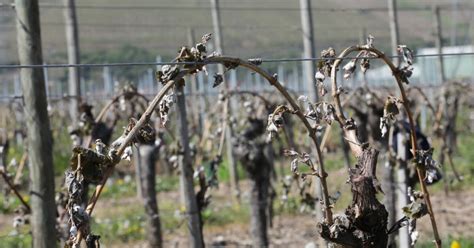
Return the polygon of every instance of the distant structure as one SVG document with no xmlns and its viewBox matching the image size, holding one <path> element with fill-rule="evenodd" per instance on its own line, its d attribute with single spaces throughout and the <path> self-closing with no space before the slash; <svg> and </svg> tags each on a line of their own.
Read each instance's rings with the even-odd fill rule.
<svg viewBox="0 0 474 248">
<path fill-rule="evenodd" d="M 474 68 L 474 55 L 465 55 L 461 56 L 455 55 L 450 56 L 443 56 L 444 66 L 444 70 L 447 80 L 460 79 L 469 79 L 474 80 L 474 77 L 472 73 L 472 68 Z M 414 69 L 412 77 L 409 79 L 411 83 L 427 84 L 431 85 L 436 84 L 440 84 L 442 80 L 439 78 L 439 74 L 436 72 L 437 68 L 436 62 L 437 58 L 436 56 L 427 56 L 425 57 L 419 57 L 415 58 Z M 377 67 L 371 70 L 368 70 L 366 75 L 367 79 L 371 84 L 384 85 L 389 85 L 393 83 L 393 78 L 388 67 L 385 66 L 381 67 Z M 443 47 L 442 54 L 473 53 L 474 51 L 474 46 L 470 45 L 466 46 L 457 46 Z M 416 51 L 416 55 L 426 55 L 437 54 L 436 48 L 421 48 Z M 362 81 L 362 75 L 358 74 L 357 81 Z"/>
</svg>

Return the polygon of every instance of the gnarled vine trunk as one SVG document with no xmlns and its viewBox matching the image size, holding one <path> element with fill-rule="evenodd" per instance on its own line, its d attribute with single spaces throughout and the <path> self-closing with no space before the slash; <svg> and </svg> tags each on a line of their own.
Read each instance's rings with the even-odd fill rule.
<svg viewBox="0 0 474 248">
<path fill-rule="evenodd" d="M 271 176 L 272 169 L 272 165 L 267 156 L 268 153 L 265 152 L 267 144 L 260 139 L 265 130 L 262 120 L 251 118 L 247 119 L 250 125 L 238 138 L 234 145 L 236 147 L 235 152 L 245 170 L 250 180 L 251 187 L 250 192 L 250 210 L 251 214 L 250 229 L 252 241 L 254 247 L 267 247 L 269 244 L 267 231 L 269 224 L 269 207 L 270 197 L 269 193 Z"/>
<path fill-rule="evenodd" d="M 387 222 L 388 214 L 383 204 L 378 201 L 376 197 L 376 193 L 380 186 L 376 178 L 376 170 L 378 151 L 372 148 L 364 148 L 354 169 L 350 169 L 350 180 L 353 197 L 351 205 L 347 208 L 344 215 L 335 216 L 334 220 L 334 224 L 330 225 L 323 223 L 319 224 L 321 236 L 325 239 L 336 244 L 346 247 L 385 248 L 387 245 L 388 236 L 387 231 Z"/>
<path fill-rule="evenodd" d="M 139 174 L 141 193 L 142 200 L 144 205 L 147 222 L 146 234 L 149 246 L 150 247 L 162 247 L 161 222 L 160 220 L 155 188 L 156 182 L 155 166 L 156 156 L 156 147 L 153 145 L 145 145 L 143 144 L 138 146 L 136 157 L 136 166 L 140 167 Z"/>
<path fill-rule="evenodd" d="M 249 176 L 251 184 L 250 201 L 251 215 L 250 228 L 253 244 L 256 247 L 264 247 L 268 246 L 268 236 L 267 231 L 269 224 L 269 217 L 267 213 L 269 202 L 269 195 L 271 164 L 262 153 L 254 160 L 250 161 L 246 161 L 247 163 L 243 164 Z"/>
</svg>

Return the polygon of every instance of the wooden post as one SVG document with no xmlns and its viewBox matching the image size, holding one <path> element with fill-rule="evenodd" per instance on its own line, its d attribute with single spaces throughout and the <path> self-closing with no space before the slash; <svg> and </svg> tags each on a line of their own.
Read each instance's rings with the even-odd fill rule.
<svg viewBox="0 0 474 248">
<path fill-rule="evenodd" d="M 436 49 L 438 54 L 440 54 L 437 58 L 438 73 L 439 79 L 442 83 L 444 83 L 446 79 L 444 69 L 444 65 L 442 53 L 443 42 L 442 39 L 442 27 L 440 17 L 440 10 L 439 6 L 435 5 L 433 8 L 433 14 L 434 20 L 433 20 L 435 32 L 436 37 L 435 42 Z"/>
<path fill-rule="evenodd" d="M 397 165 L 396 200 L 396 219 L 401 219 L 404 215 L 402 208 L 408 205 L 408 173 L 406 148 L 407 140 L 406 133 L 401 129 L 397 134 L 397 159 L 398 167 Z M 406 248 L 411 247 L 410 234 L 409 236 L 408 226 L 404 226 L 399 231 L 399 247 Z M 392 219 L 389 215 L 389 220 Z M 390 220 L 389 225 L 390 227 Z"/>
<path fill-rule="evenodd" d="M 313 25 L 311 7 L 311 0 L 300 0 L 301 20 L 303 36 L 304 54 L 304 58 L 314 58 L 316 53 L 315 54 L 314 44 L 315 40 L 314 39 Z M 316 103 L 318 99 L 318 91 L 315 83 L 314 82 L 315 70 L 315 66 L 314 61 L 304 61 L 304 75 L 307 86 L 310 91 L 310 99 Z"/>
<path fill-rule="evenodd" d="M 388 214 L 387 225 L 389 229 L 395 223 L 397 211 L 396 207 L 395 178 L 395 168 L 396 164 L 388 158 L 386 159 L 385 165 L 382 169 L 382 188 L 384 192 L 384 198 L 383 202 Z M 395 244 L 395 235 L 390 235 L 387 242 L 389 247 Z"/>
<path fill-rule="evenodd" d="M 17 74 L 15 74 L 14 77 L 14 96 L 17 97 L 22 95 L 21 88 L 21 78 L 20 78 L 21 76 Z"/>
<path fill-rule="evenodd" d="M 52 138 L 47 109 L 47 103 L 43 69 L 41 68 L 24 68 L 20 70 L 22 85 L 26 123 L 27 127 L 29 166 L 31 184 L 30 185 L 30 202 L 32 210 L 31 223 L 33 242 L 33 247 L 38 248 L 43 248 L 56 247 L 56 213 L 54 183 L 54 172 L 52 150 Z M 17 39 L 19 59 L 21 65 L 43 65 L 42 53 L 39 8 L 37 0 L 15 0 L 15 6 L 17 17 Z"/>
<path fill-rule="evenodd" d="M 211 0 L 211 6 L 212 16 L 214 35 L 213 40 L 214 38 L 215 49 L 218 53 L 223 54 L 222 34 L 221 33 L 222 28 L 221 27 L 219 4 L 219 0 Z M 219 71 L 223 70 L 223 66 L 219 64 Z"/>
<path fill-rule="evenodd" d="M 457 42 L 457 28 L 459 21 L 459 0 L 451 0 L 452 9 L 451 12 L 452 27 L 451 28 L 451 36 L 450 45 L 452 46 L 456 46 Z"/>
<path fill-rule="evenodd" d="M 135 168 L 135 176 L 136 184 L 137 196 L 141 199 L 143 199 L 142 186 L 141 182 L 142 170 L 143 165 L 141 163 L 142 158 L 140 152 L 138 145 L 136 146 L 132 146 L 132 153 L 137 156 L 133 156 L 132 164 Z"/>
<path fill-rule="evenodd" d="M 203 123 L 203 119 L 201 114 L 200 113 L 204 112 L 199 103 L 199 98 L 203 96 L 198 96 L 198 84 L 197 80 L 196 75 L 191 75 L 189 76 L 190 80 L 191 88 L 190 86 L 191 92 L 190 90 L 191 101 L 193 104 L 189 105 L 193 108 L 191 109 L 192 115 L 194 120 L 197 125 L 198 133 L 202 133 Z M 188 31 L 188 43 L 191 47 L 195 45 L 195 36 L 193 28 L 189 28 Z"/>
<path fill-rule="evenodd" d="M 302 93 L 302 89 L 301 84 L 299 80 L 299 72 L 297 64 L 295 63 L 293 67 L 292 73 L 293 75 L 293 82 L 294 86 L 291 88 L 294 90 L 298 92 L 298 93 Z"/>
<path fill-rule="evenodd" d="M 64 0 L 65 9 L 64 13 L 65 19 L 65 25 L 68 59 L 68 64 L 80 64 L 79 40 L 78 36 L 77 15 L 76 16 L 75 0 Z M 70 113 L 73 123 L 76 123 L 78 118 L 78 106 L 81 101 L 81 90 L 80 75 L 80 71 L 78 67 L 69 67 L 68 71 L 68 90 L 70 98 Z"/>
<path fill-rule="evenodd" d="M 111 96 L 113 95 L 113 81 L 111 75 L 110 69 L 107 65 L 106 67 L 103 67 L 103 77 L 104 83 L 105 95 L 110 97 Z"/>
<path fill-rule="evenodd" d="M 178 110 L 177 114 L 179 119 L 178 125 L 179 129 L 179 140 L 183 154 L 179 164 L 181 174 L 180 174 L 182 186 L 182 191 L 184 195 L 185 215 L 188 220 L 189 242 L 189 247 L 197 248 L 204 247 L 203 236 L 201 226 L 201 218 L 197 203 L 193 181 L 193 170 L 189 145 L 188 124 L 186 116 L 187 116 L 185 97 L 182 84 L 175 87 L 177 98 L 177 106 Z"/>
<path fill-rule="evenodd" d="M 45 87 L 47 99 L 50 95 L 49 88 L 49 82 L 48 69 L 49 68 L 45 67 L 43 69 L 45 83 Z M 43 64 L 46 65 L 46 63 Z"/>
<path fill-rule="evenodd" d="M 391 48 L 393 57 L 398 55 L 397 48 L 399 44 L 399 29 L 398 22 L 397 9 L 397 5 L 396 0 L 388 0 L 388 7 L 390 23 L 391 46 Z M 400 61 L 398 57 L 393 59 L 395 65 L 399 65 Z"/>
<path fill-rule="evenodd" d="M 231 185 L 233 199 L 239 202 L 240 192 L 238 182 L 237 165 L 233 151 L 232 140 L 233 134 L 233 130 L 232 126 L 229 121 L 226 130 L 226 143 L 226 152 L 229 168 L 230 181 Z M 223 54 L 224 52 L 221 31 L 221 25 L 219 9 L 219 0 L 211 0 L 212 16 L 214 32 L 214 38 L 215 48 L 218 53 Z M 231 116 L 233 107 L 232 101 L 227 101 L 228 107 L 228 116 Z M 219 64 L 218 69 L 219 73 L 223 75 L 224 73 L 224 69 L 223 65 Z M 226 92 L 230 88 L 226 82 L 224 85 Z"/>
</svg>

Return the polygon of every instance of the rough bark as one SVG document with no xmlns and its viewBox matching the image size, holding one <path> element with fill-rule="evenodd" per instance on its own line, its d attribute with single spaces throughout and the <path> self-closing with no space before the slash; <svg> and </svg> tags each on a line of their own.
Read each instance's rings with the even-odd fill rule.
<svg viewBox="0 0 474 248">
<path fill-rule="evenodd" d="M 56 213 L 54 185 L 54 174 L 52 150 L 52 138 L 47 109 L 46 91 L 44 79 L 43 69 L 39 68 L 23 68 L 21 71 L 21 76 L 24 106 L 27 127 L 29 166 L 31 185 L 30 193 L 31 197 L 30 203 L 32 210 L 31 222 L 33 241 L 33 247 L 40 248 L 56 247 L 56 238 L 55 221 Z M 19 58 L 21 65 L 43 65 L 42 54 L 38 0 L 15 0 L 15 8 L 17 15 L 17 38 Z"/>
<path fill-rule="evenodd" d="M 345 247 L 375 247 L 386 248 L 388 236 L 386 231 L 388 214 L 383 204 L 378 201 L 376 197 L 377 190 L 380 187 L 376 178 L 376 170 L 378 151 L 372 148 L 364 148 L 356 166 L 350 170 L 350 180 L 353 197 L 352 203 L 346 210 L 344 215 L 339 215 L 334 218 L 334 224 L 330 226 L 325 223 L 319 223 L 321 237 L 332 242 Z"/>
<path fill-rule="evenodd" d="M 250 212 L 251 216 L 250 226 L 250 230 L 252 241 L 254 247 L 267 247 L 269 244 L 267 229 L 268 231 L 269 221 L 268 210 L 270 198 L 269 194 L 272 165 L 265 153 L 265 143 L 259 139 L 265 130 L 263 122 L 258 119 L 248 118 L 249 127 L 245 129 L 234 144 L 236 148 L 235 152 L 246 172 L 250 180 L 251 187 L 250 196 Z"/>
<path fill-rule="evenodd" d="M 195 194 L 193 179 L 193 171 L 190 151 L 189 147 L 188 124 L 186 117 L 187 116 L 186 111 L 185 98 L 182 85 L 180 85 L 175 87 L 177 95 L 177 102 L 179 121 L 178 125 L 179 127 L 179 140 L 182 151 L 182 158 L 179 165 L 181 173 L 180 176 L 182 185 L 182 191 L 184 195 L 184 200 L 188 225 L 190 247 L 196 248 L 200 247 L 204 247 L 204 243 L 201 225 L 201 218 Z"/>
<path fill-rule="evenodd" d="M 262 152 L 256 159 L 244 165 L 246 169 L 251 182 L 251 194 L 250 200 L 251 216 L 250 229 L 254 247 L 264 247 L 268 246 L 268 233 L 267 235 L 268 219 L 267 212 L 268 206 L 270 177 L 271 165 Z"/>
<path fill-rule="evenodd" d="M 149 247 L 162 247 L 161 222 L 160 220 L 155 188 L 156 182 L 155 164 L 156 158 L 156 149 L 154 145 L 138 145 L 137 152 L 138 150 L 136 167 L 140 167 L 140 172 L 139 179 L 142 197 L 142 199 L 147 217 L 147 225 L 146 234 Z"/>
</svg>

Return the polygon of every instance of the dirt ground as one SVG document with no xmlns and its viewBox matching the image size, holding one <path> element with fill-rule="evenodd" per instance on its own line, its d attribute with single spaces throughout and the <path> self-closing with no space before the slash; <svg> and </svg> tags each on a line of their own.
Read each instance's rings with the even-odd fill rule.
<svg viewBox="0 0 474 248">
<path fill-rule="evenodd" d="M 467 238 L 470 237 L 474 238 L 474 215 L 470 214 L 474 211 L 474 191 L 465 191 L 463 192 L 450 192 L 449 196 L 445 196 L 443 192 L 438 192 L 432 195 L 432 201 L 439 230 L 442 236 L 461 237 Z M 311 241 L 316 245 L 318 237 L 317 233 L 315 217 L 310 214 L 301 214 L 297 215 L 283 215 L 275 216 L 273 222 L 273 226 L 269 231 L 269 236 L 271 247 L 315 247 L 310 245 Z M 250 247 L 251 241 L 248 229 L 248 220 L 241 223 L 237 223 L 220 226 L 204 226 L 204 231 L 206 244 L 210 247 Z M 173 234 L 164 234 L 165 247 L 188 247 L 187 241 L 187 237 L 185 233 L 175 233 Z M 418 229 L 420 232 L 420 241 L 432 239 L 431 225 L 429 217 L 425 216 L 418 223 Z M 117 244 L 107 245 L 107 247 L 146 247 L 145 243 L 141 242 L 131 244 Z M 216 200 L 222 200 L 228 190 L 225 186 L 214 192 Z M 178 198 L 176 192 L 168 192 L 160 195 L 159 198 L 165 197 L 169 199 Z"/>
<path fill-rule="evenodd" d="M 474 191 L 452 192 L 446 197 L 442 191 L 432 194 L 432 202 L 440 233 L 444 236 L 474 238 L 474 215 L 470 214 L 474 211 Z M 271 247 L 316 247 L 308 245 L 312 242 L 316 244 L 318 238 L 316 226 L 316 218 L 308 213 L 295 215 L 286 214 L 273 217 L 273 226 L 269 231 L 269 238 L 271 243 Z M 251 243 L 248 223 L 250 221 L 244 220 L 238 223 L 234 223 L 221 226 L 204 226 L 205 241 L 208 247 L 249 247 Z M 96 216 L 106 215 L 113 215 L 114 208 L 112 206 L 136 204 L 140 202 L 136 197 L 130 197 L 117 200 L 105 199 L 98 202 Z M 173 233 L 164 233 L 164 247 L 188 247 L 186 233 L 179 230 Z M 430 220 L 428 216 L 424 216 L 418 223 L 418 229 L 420 232 L 420 240 L 428 240 L 432 237 Z M 102 247 L 114 247 L 118 248 L 131 247 L 146 247 L 146 243 L 142 241 L 128 243 L 114 243 L 110 244 L 102 243 Z M 213 193 L 216 202 L 223 203 L 222 201 L 227 201 L 229 188 L 224 185 Z M 165 199 L 178 202 L 180 197 L 176 191 L 159 193 L 158 199 Z M 10 225 L 13 216 L 3 214 L 0 218 L 0 225 Z M 246 187 L 245 181 L 242 186 Z"/>
</svg>

